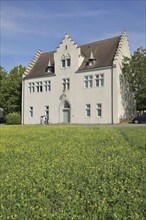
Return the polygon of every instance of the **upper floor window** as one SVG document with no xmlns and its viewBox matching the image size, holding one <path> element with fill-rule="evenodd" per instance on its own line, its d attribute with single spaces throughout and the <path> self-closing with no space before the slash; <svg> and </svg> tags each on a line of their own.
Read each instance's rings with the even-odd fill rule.
<svg viewBox="0 0 146 220">
<path fill-rule="evenodd" d="M 67 56 L 63 55 L 62 54 L 61 61 L 61 67 L 64 68 L 72 66 L 71 65 L 71 58 L 69 54 L 65 55 Z"/>
<path fill-rule="evenodd" d="M 32 93 L 36 92 L 35 91 L 35 87 L 34 82 L 30 82 L 32 83 L 29 83 L 28 88 L 29 88 L 29 92 Z"/>
<path fill-rule="evenodd" d="M 69 90 L 70 88 L 70 79 L 68 78 L 64 79 L 63 78 L 62 83 L 63 91 Z"/>
<path fill-rule="evenodd" d="M 44 91 L 46 92 L 51 91 L 51 81 L 44 81 Z"/>
<path fill-rule="evenodd" d="M 72 59 L 68 58 L 67 57 L 66 62 L 67 67 L 70 67 L 71 65 L 71 60 Z"/>
<path fill-rule="evenodd" d="M 97 87 L 103 87 L 104 85 L 104 74 L 97 74 L 95 77 L 96 88 Z"/>
<path fill-rule="evenodd" d="M 42 82 L 36 82 L 36 91 L 38 92 L 42 92 L 43 91 Z"/>
<path fill-rule="evenodd" d="M 87 76 L 85 76 L 84 79 L 84 88 L 92 88 L 93 86 L 93 76 L 91 75 Z"/>
</svg>

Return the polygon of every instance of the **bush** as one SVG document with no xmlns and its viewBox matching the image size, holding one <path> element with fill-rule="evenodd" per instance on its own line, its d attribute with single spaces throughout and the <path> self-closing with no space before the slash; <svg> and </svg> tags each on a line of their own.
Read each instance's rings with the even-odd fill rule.
<svg viewBox="0 0 146 220">
<path fill-rule="evenodd" d="M 19 112 L 12 112 L 14 113 L 9 113 L 6 117 L 6 123 L 9 124 L 21 124 L 21 117 Z"/>
</svg>

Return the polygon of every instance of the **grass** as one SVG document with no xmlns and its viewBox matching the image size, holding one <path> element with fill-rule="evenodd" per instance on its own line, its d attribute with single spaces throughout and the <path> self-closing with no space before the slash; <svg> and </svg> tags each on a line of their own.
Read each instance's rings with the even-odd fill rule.
<svg viewBox="0 0 146 220">
<path fill-rule="evenodd" d="M 146 158 L 145 149 L 140 149 L 143 144 L 143 138 L 137 144 L 138 148 L 133 143 L 133 138 L 138 132 L 141 137 L 144 131 L 138 128 L 132 132 L 131 127 L 127 130 L 119 128 L 101 127 L 93 127 L 29 126 L 1 126 L 0 150 L 1 160 L 1 214 L 0 219 L 35 220 L 37 219 L 42 220 L 54 220 L 58 219 L 67 220 L 73 219 L 78 220 L 83 219 L 90 220 L 142 220 L 146 219 L 145 209 L 146 205 L 145 188 L 146 183 L 145 178 Z"/>
<path fill-rule="evenodd" d="M 117 128 L 119 131 L 120 129 L 120 131 L 123 136 L 129 143 L 130 144 L 137 147 L 141 149 L 146 149 L 146 126 L 142 127 L 125 127 Z"/>
</svg>

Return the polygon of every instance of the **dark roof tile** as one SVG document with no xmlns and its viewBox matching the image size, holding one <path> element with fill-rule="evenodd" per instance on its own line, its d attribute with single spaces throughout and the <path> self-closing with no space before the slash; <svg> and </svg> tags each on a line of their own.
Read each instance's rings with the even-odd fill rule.
<svg viewBox="0 0 146 220">
<path fill-rule="evenodd" d="M 121 36 L 117 36 L 119 37 L 116 37 L 100 41 L 98 41 L 91 43 L 80 46 L 81 50 L 81 54 L 85 57 L 86 57 L 83 62 L 79 68 L 79 70 L 90 69 L 102 67 L 111 66 L 115 55 L 117 50 L 120 39 Z M 91 53 L 91 50 L 96 60 L 95 64 L 92 66 L 88 66 L 87 63 Z"/>
</svg>

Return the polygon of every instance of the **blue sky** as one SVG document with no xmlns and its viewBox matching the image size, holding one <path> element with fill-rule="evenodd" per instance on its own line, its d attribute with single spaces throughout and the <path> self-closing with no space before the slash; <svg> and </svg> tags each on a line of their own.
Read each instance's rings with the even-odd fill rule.
<svg viewBox="0 0 146 220">
<path fill-rule="evenodd" d="M 115 1 L 109 0 L 110 1 L 76 0 L 69 1 L 57 0 L 24 0 L 1 0 L 1 5 L 0 9 L 1 15 L 1 42 L 0 40 L 1 48 L 1 61 L 0 65 L 9 72 L 14 66 L 21 64 L 24 66 L 28 66 L 28 65 L 36 53 L 38 49 L 42 50 L 43 52 L 56 50 L 63 38 L 65 33 L 68 33 L 75 42 L 79 45 L 120 35 L 124 29 L 126 31 L 128 36 L 130 48 L 132 52 L 141 46 L 145 48 L 146 44 L 145 40 L 146 36 L 146 25 L 145 21 L 146 17 L 146 4 L 145 0 L 119 0 Z"/>
</svg>

